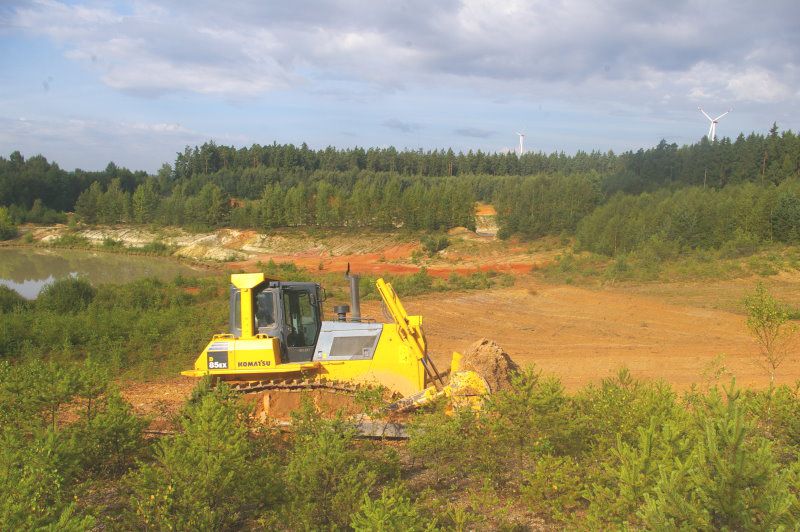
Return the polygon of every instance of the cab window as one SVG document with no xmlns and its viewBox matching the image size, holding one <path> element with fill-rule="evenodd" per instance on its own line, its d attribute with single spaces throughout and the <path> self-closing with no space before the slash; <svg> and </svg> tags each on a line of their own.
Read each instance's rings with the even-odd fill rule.
<svg viewBox="0 0 800 532">
<path fill-rule="evenodd" d="M 274 328 L 276 320 L 275 314 L 275 310 L 274 294 L 270 291 L 264 290 L 256 294 L 254 303 L 255 305 L 255 328 L 259 333 L 263 333 L 270 329 Z"/>
<path fill-rule="evenodd" d="M 287 343 L 288 347 L 306 347 L 315 345 L 320 325 L 320 321 L 316 307 L 313 303 L 311 295 L 308 291 L 288 289 L 284 293 L 284 314 L 288 328 Z"/>
</svg>

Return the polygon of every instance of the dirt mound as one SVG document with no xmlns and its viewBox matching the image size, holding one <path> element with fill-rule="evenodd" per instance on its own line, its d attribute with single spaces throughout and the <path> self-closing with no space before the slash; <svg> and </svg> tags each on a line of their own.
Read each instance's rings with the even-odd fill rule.
<svg viewBox="0 0 800 532">
<path fill-rule="evenodd" d="M 463 356 L 462 361 L 462 369 L 475 371 L 486 380 L 492 392 L 509 389 L 512 375 L 518 371 L 519 367 L 503 349 L 495 342 L 486 338 L 482 338 L 470 346 Z"/>
</svg>

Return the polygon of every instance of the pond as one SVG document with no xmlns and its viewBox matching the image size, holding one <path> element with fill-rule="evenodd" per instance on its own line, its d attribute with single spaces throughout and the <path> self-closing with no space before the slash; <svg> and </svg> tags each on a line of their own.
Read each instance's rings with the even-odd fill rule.
<svg viewBox="0 0 800 532">
<path fill-rule="evenodd" d="M 213 272 L 180 263 L 169 258 L 126 255 L 86 250 L 23 248 L 0 247 L 0 285 L 5 285 L 15 290 L 25 298 L 34 299 L 45 284 L 69 276 L 83 276 L 94 284 L 115 283 L 125 283 L 139 278 L 154 277 L 163 280 L 170 280 L 179 274 L 187 277 L 209 275 Z"/>
</svg>

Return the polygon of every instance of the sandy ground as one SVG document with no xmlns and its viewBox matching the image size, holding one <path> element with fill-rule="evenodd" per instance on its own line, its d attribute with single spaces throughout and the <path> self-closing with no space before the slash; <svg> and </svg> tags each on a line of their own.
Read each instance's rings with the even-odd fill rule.
<svg viewBox="0 0 800 532">
<path fill-rule="evenodd" d="M 425 314 L 424 325 L 435 360 L 445 366 L 451 351 L 464 349 L 477 338 L 483 336 L 495 340 L 522 366 L 533 364 L 547 374 L 558 376 L 568 390 L 575 390 L 587 384 L 615 374 L 624 366 L 636 377 L 665 380 L 681 391 L 694 384 L 707 384 L 717 370 L 723 369 L 723 383 L 735 376 L 739 385 L 761 387 L 768 386 L 767 373 L 756 364 L 758 349 L 747 330 L 740 299 L 754 288 L 756 279 L 747 279 L 714 283 L 690 283 L 597 289 L 548 285 L 529 276 L 521 276 L 514 288 L 465 293 L 449 296 L 426 296 L 406 302 L 407 311 Z M 800 357 L 793 354 L 778 371 L 778 382 L 791 383 L 800 378 Z M 800 279 L 786 283 L 779 297 L 788 301 L 800 299 Z M 704 297 L 696 297 L 696 291 L 704 292 Z"/>
</svg>

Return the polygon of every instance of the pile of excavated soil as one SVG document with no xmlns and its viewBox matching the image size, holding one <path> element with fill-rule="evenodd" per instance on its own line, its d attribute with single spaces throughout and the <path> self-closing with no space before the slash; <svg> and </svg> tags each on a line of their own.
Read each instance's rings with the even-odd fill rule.
<svg viewBox="0 0 800 532">
<path fill-rule="evenodd" d="M 486 380 L 492 392 L 502 391 L 510 388 L 511 378 L 520 368 L 503 349 L 495 342 L 486 338 L 482 338 L 470 346 L 463 356 L 461 366 L 463 370 L 471 370 L 476 372 Z"/>
<path fill-rule="evenodd" d="M 335 417 L 339 412 L 346 416 L 358 413 L 362 410 L 355 402 L 355 398 L 351 395 L 324 390 L 293 391 L 277 390 L 272 390 L 245 395 L 245 400 L 255 402 L 254 417 L 263 423 L 269 419 L 284 420 L 289 420 L 293 411 L 300 410 L 304 396 L 309 399 L 323 417 Z"/>
</svg>

